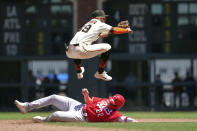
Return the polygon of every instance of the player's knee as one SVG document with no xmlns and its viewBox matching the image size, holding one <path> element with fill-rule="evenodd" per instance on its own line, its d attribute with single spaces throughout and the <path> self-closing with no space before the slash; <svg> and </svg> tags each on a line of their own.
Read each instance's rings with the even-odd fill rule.
<svg viewBox="0 0 197 131">
<path fill-rule="evenodd" d="M 106 43 L 103 48 L 105 51 L 103 52 L 106 52 L 110 50 L 111 49 L 111 45 L 107 43 Z"/>
<path fill-rule="evenodd" d="M 54 99 L 59 95 L 54 94 L 50 96 L 52 97 L 50 98 Z"/>
<path fill-rule="evenodd" d="M 50 98 L 53 103 L 56 99 L 57 99 L 58 95 L 54 94 L 50 96 L 52 98 Z"/>
<path fill-rule="evenodd" d="M 107 44 L 106 45 L 106 49 L 108 52 L 111 48 L 111 45 Z"/>
</svg>

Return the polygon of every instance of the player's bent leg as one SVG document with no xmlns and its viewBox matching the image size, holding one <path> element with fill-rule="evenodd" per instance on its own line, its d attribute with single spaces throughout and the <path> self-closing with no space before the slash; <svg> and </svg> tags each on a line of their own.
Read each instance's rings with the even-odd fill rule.
<svg viewBox="0 0 197 131">
<path fill-rule="evenodd" d="M 33 116 L 33 121 L 36 123 L 47 122 L 47 118 L 46 120 L 47 117 L 35 116 L 34 118 Z"/>
<path fill-rule="evenodd" d="M 106 63 L 109 57 L 110 53 L 109 51 L 106 52 L 101 54 L 99 61 L 99 66 L 98 71 L 100 74 L 104 72 L 104 68 L 106 67 Z"/>
<path fill-rule="evenodd" d="M 90 52 L 99 51 L 102 53 L 107 51 L 111 49 L 111 45 L 110 45 L 107 43 L 97 43 L 99 44 L 87 45 L 82 45 L 82 47 L 86 52 Z"/>
<path fill-rule="evenodd" d="M 84 78 L 83 77 L 83 74 L 85 71 L 84 67 L 81 66 L 81 59 L 73 59 L 75 66 L 77 74 L 77 78 L 80 79 Z"/>
<path fill-rule="evenodd" d="M 34 109 L 37 109 L 51 105 L 55 105 L 55 104 L 57 100 L 56 99 L 57 95 L 51 95 L 46 97 L 30 102 L 29 102 L 27 107 L 28 111 L 30 111 Z"/>
<path fill-rule="evenodd" d="M 107 43 L 100 43 L 91 45 L 87 45 L 82 43 L 78 46 L 69 46 L 68 51 L 67 49 L 66 54 L 68 58 L 77 59 L 87 59 L 92 58 L 105 52 L 106 52 L 111 49 L 111 45 L 110 45 Z"/>
<path fill-rule="evenodd" d="M 15 100 L 14 102 L 16 106 L 21 112 L 22 113 L 24 114 L 28 112 L 27 107 L 27 103 L 23 103 L 18 101 L 19 100 Z"/>
<path fill-rule="evenodd" d="M 67 111 L 69 112 L 61 111 L 57 111 L 55 112 L 46 118 L 46 121 L 59 122 L 84 122 L 85 120 L 82 115 L 80 111 Z"/>
<path fill-rule="evenodd" d="M 27 103 L 27 110 L 30 111 L 34 109 L 38 109 L 49 105 L 52 105 L 56 107 L 61 110 L 66 111 L 70 109 L 70 108 L 74 108 L 74 106 L 81 104 L 81 103 L 75 100 L 68 97 L 57 95 L 50 95 L 52 96 L 45 97 L 34 101 L 29 103 Z"/>
<path fill-rule="evenodd" d="M 82 48 L 79 46 L 73 46 L 71 45 L 67 48 L 69 49 L 65 51 L 66 54 L 68 58 L 75 59 L 81 59 L 81 52 L 83 54 Z"/>
<path fill-rule="evenodd" d="M 106 63 L 109 57 L 110 53 L 108 50 L 107 52 L 103 53 L 102 54 L 99 61 L 99 66 L 98 70 L 95 74 L 95 78 L 104 80 L 105 81 L 111 81 L 112 79 L 112 77 L 107 74 L 108 73 L 104 71 L 104 69 L 106 65 Z"/>
<path fill-rule="evenodd" d="M 92 58 L 108 51 L 111 49 L 111 45 L 110 45 L 106 43 L 99 43 L 101 44 L 87 45 L 83 46 L 83 50 L 85 50 L 85 53 L 81 54 L 81 59 L 87 59 Z"/>
</svg>

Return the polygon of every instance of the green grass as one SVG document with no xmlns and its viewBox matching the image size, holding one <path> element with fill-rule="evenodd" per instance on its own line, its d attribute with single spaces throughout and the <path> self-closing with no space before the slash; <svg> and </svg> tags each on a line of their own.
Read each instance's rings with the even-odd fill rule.
<svg viewBox="0 0 197 131">
<path fill-rule="evenodd" d="M 75 126 L 88 127 L 107 128 L 131 129 L 135 130 L 144 131 L 197 131 L 197 123 L 193 122 L 167 122 L 147 123 L 101 123 L 83 123 L 77 122 L 79 123 L 67 122 L 56 122 L 54 123 L 46 123 L 51 125 L 52 124 L 64 126 Z M 197 119 L 197 112 L 122 112 L 123 115 L 126 115 L 136 119 L 141 118 L 193 118 Z M 17 113 L 13 112 L 4 112 L 0 113 L 0 119 L 10 119 L 14 120 L 21 119 L 30 119 L 34 116 L 38 115 L 42 116 L 46 116 L 52 113 L 50 112 L 38 112 L 28 113 L 24 115 L 18 112 Z"/>
<path fill-rule="evenodd" d="M 197 120 L 197 112 L 122 112 L 123 115 L 129 116 L 135 118 L 196 118 Z"/>
<path fill-rule="evenodd" d="M 189 123 L 182 123 L 184 122 L 178 123 L 174 123 L 167 122 L 163 123 L 52 123 L 56 125 L 67 126 L 74 126 L 89 127 L 106 128 L 112 128 L 129 129 L 147 131 L 196 131 L 197 129 L 197 123 L 193 122 Z"/>
<path fill-rule="evenodd" d="M 38 115 L 42 116 L 46 116 L 52 113 L 48 112 L 37 112 L 33 113 L 35 112 L 32 113 L 22 114 L 18 112 L 0 112 L 0 120 L 11 120 L 26 119 L 32 119 L 33 116 L 37 116 Z"/>
</svg>

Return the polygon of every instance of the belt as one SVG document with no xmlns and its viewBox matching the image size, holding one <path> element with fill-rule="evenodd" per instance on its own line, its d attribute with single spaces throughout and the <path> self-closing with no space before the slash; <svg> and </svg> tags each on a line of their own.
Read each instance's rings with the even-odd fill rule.
<svg viewBox="0 0 197 131">
<path fill-rule="evenodd" d="M 79 46 L 79 44 L 71 44 L 74 46 Z"/>
<path fill-rule="evenodd" d="M 70 45 L 75 46 L 79 46 L 79 44 L 70 44 L 69 46 L 65 45 L 65 51 L 67 52 Z"/>
</svg>

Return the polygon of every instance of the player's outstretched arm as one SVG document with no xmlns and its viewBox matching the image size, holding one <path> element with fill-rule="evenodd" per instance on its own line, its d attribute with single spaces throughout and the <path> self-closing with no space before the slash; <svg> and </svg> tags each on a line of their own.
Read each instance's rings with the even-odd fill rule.
<svg viewBox="0 0 197 131">
<path fill-rule="evenodd" d="M 130 29 L 129 21 L 127 20 L 123 21 L 120 21 L 117 26 L 118 27 L 113 27 L 112 29 L 112 33 L 115 34 L 119 34 L 132 33 L 133 32 L 131 28 Z"/>
<path fill-rule="evenodd" d="M 100 34 L 99 33 L 99 37 L 103 38 L 107 37 L 112 34 L 117 34 L 115 35 L 129 33 L 133 33 L 133 31 L 130 27 L 126 28 L 116 27 L 112 27 L 112 29 L 108 32 L 104 32 Z"/>
<path fill-rule="evenodd" d="M 118 120 L 117 118 L 117 122 L 138 122 L 138 121 L 132 118 L 125 116 L 121 116 Z"/>
<path fill-rule="evenodd" d="M 88 89 L 84 88 L 83 90 L 82 88 L 82 95 L 83 93 L 85 103 L 88 104 L 92 103 L 92 100 L 89 96 L 89 94 Z"/>
<path fill-rule="evenodd" d="M 113 27 L 112 29 L 112 33 L 115 34 L 122 34 L 129 33 L 133 33 L 133 32 L 130 27 L 126 28 L 117 27 Z"/>
</svg>

